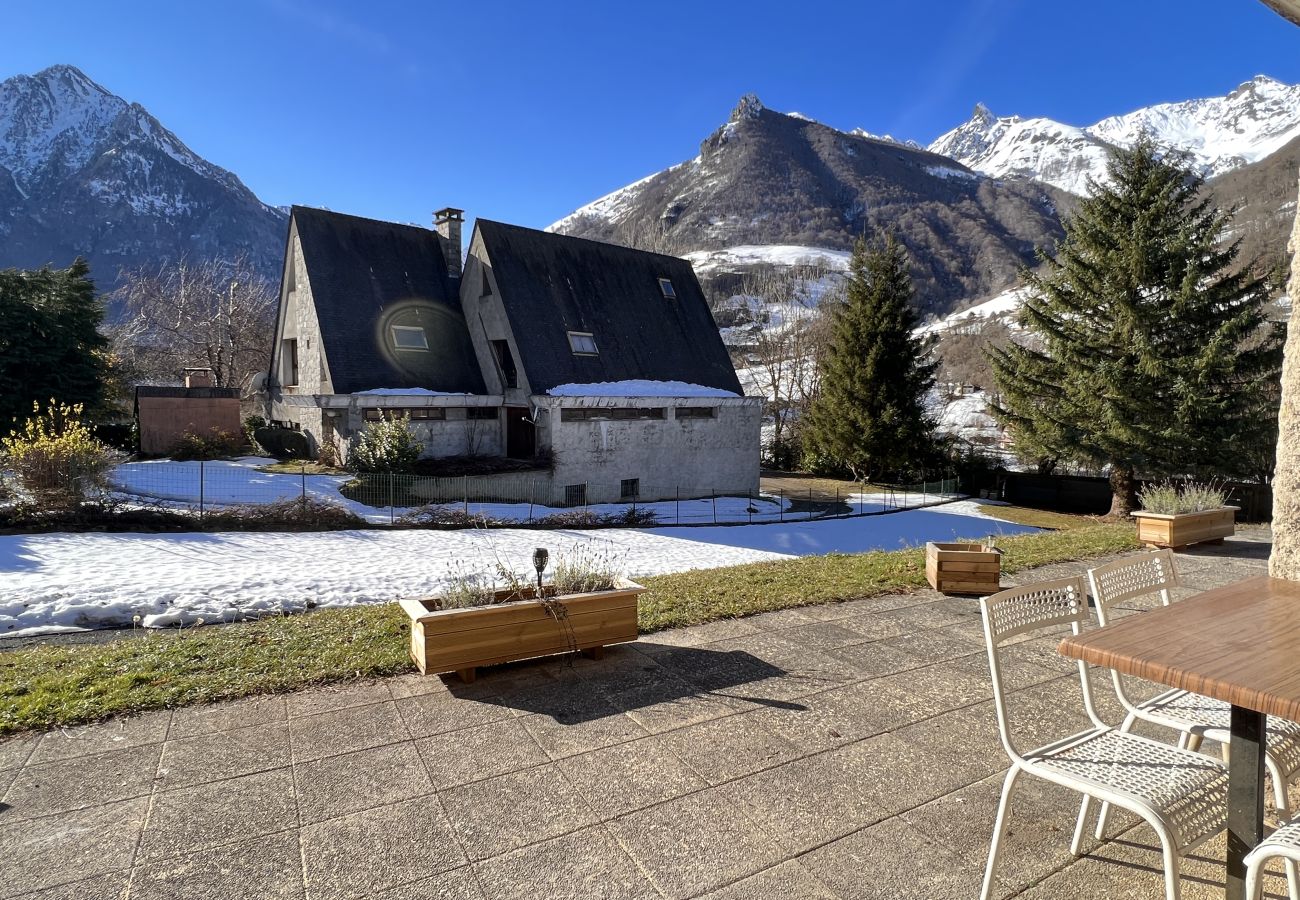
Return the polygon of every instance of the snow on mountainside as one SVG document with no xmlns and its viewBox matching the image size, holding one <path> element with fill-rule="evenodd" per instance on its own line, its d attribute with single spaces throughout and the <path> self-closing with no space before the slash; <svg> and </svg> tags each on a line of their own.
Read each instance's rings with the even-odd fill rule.
<svg viewBox="0 0 1300 900">
<path fill-rule="evenodd" d="M 970 120 L 936 139 L 927 149 L 954 158 L 974 170 L 996 178 L 1014 177 L 1038 180 L 1078 195 L 1086 193 L 1087 178 L 1104 178 L 1107 147 L 1131 145 L 1144 130 L 1162 144 L 1187 152 L 1193 164 L 1206 178 L 1222 174 L 1266 158 L 1300 134 L 1300 85 L 1287 85 L 1261 74 L 1224 96 L 1155 105 L 1080 128 L 1043 118 L 995 117 L 983 104 L 977 106 Z"/>
<path fill-rule="evenodd" d="M 755 97 L 747 94 L 724 123 L 702 141 L 696 157 L 614 191 L 554 223 L 548 230 L 682 255 L 694 261 L 711 296 L 730 297 L 742 289 L 746 275 L 772 267 L 789 267 L 805 261 L 839 268 L 858 235 L 894 232 L 911 253 L 919 307 L 928 312 L 945 313 L 957 302 L 1007 288 L 1022 266 L 1033 263 L 1035 247 L 1053 245 L 1061 234 L 1054 190 L 1041 185 L 996 182 L 969 170 L 956 161 L 904 143 L 836 129 L 803 116 L 769 110 Z"/>
<path fill-rule="evenodd" d="M 271 277 L 278 275 L 285 217 L 282 212 L 260 202 L 236 176 L 198 156 L 140 105 L 112 94 L 73 66 L 55 65 L 32 76 L 19 75 L 0 83 L 0 266 L 68 265 L 76 256 L 85 256 L 102 287 L 110 287 L 120 267 L 154 263 L 186 253 L 199 257 L 229 258 L 244 252 Z"/>
</svg>

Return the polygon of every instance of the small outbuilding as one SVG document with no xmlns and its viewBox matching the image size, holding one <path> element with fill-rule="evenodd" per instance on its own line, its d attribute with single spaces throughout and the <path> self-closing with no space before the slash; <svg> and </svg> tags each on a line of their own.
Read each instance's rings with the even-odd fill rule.
<svg viewBox="0 0 1300 900">
<path fill-rule="evenodd" d="M 164 455 L 170 453 L 186 433 L 208 437 L 218 431 L 237 438 L 242 430 L 239 388 L 214 387 L 211 369 L 189 368 L 184 371 L 184 386 L 140 386 L 136 388 L 135 411 L 139 433 L 139 452 L 144 455 Z"/>
</svg>

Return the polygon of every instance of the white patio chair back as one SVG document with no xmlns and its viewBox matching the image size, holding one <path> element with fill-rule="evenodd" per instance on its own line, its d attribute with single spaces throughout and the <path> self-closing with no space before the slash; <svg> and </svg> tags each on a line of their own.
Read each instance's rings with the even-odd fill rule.
<svg viewBox="0 0 1300 900">
<path fill-rule="evenodd" d="M 1119 604 L 1140 598 L 1157 596 L 1161 605 L 1168 606 L 1172 601 L 1171 590 L 1180 586 L 1173 553 L 1169 548 L 1122 559 L 1088 570 L 1088 576 L 1099 624 L 1105 627 L 1111 620 L 1112 610 Z M 1130 698 L 1125 688 L 1125 676 L 1111 669 L 1111 677 L 1118 699 L 1131 714 L 1139 704 Z"/>
<path fill-rule="evenodd" d="M 1166 900 L 1179 900 L 1181 857 L 1223 829 L 1226 815 L 1227 771 L 1223 763 L 1198 753 L 1108 727 L 1096 713 L 1088 663 L 1077 661 L 1084 709 L 1092 726 L 1024 753 L 1017 748 L 1008 709 L 1008 692 L 1003 681 L 1002 658 L 1008 644 L 1025 635 L 1064 630 L 1079 635 L 1090 615 L 1083 576 L 1078 576 L 1009 589 L 980 600 L 1000 739 L 1011 760 L 1000 797 L 980 899 L 991 900 L 997 883 L 996 874 L 1013 794 L 1021 774 L 1028 774 L 1079 792 L 1083 798 L 1070 847 L 1072 854 L 1079 855 L 1090 811 L 1096 801 L 1116 805 L 1140 816 L 1154 828 L 1161 842 Z"/>
<path fill-rule="evenodd" d="M 1001 659 L 1002 648 L 1012 639 L 1028 633 L 1068 630 L 1077 635 L 1089 617 L 1086 592 L 1081 575 L 1005 590 L 981 599 L 981 605 L 995 706 L 1000 736 L 1004 747 L 1014 762 L 1022 763 L 1026 760 L 1015 746 L 1014 731 L 1007 705 L 1007 693 L 1003 681 Z M 1083 705 L 1090 720 L 1098 727 L 1106 727 L 1095 711 L 1089 668 L 1085 662 L 1077 661 Z"/>
<path fill-rule="evenodd" d="M 1295 866 L 1300 863 L 1300 819 L 1290 823 L 1282 823 L 1276 831 L 1250 852 L 1247 856 L 1246 900 L 1260 900 L 1263 887 L 1264 868 L 1271 859 L 1279 858 L 1286 862 L 1290 897 L 1295 900 L 1300 893 L 1295 876 Z"/>
</svg>

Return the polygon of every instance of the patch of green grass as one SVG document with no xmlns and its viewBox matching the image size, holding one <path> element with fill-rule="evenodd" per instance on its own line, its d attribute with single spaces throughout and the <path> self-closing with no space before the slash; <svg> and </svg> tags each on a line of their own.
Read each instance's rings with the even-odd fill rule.
<svg viewBox="0 0 1300 900">
<path fill-rule="evenodd" d="M 1026 507 L 995 505 L 980 505 L 978 509 L 985 514 L 1007 521 L 1018 524 L 1055 530 L 1065 530 L 1100 524 L 1103 520 L 1098 517 L 1066 514 Z"/>
<path fill-rule="evenodd" d="M 346 470 L 323 465 L 313 460 L 296 460 L 290 459 L 278 461 L 274 463 L 256 467 L 256 471 L 275 474 L 284 474 L 299 475 L 304 472 L 308 475 L 345 475 L 349 474 Z"/>
<path fill-rule="evenodd" d="M 643 633 L 780 609 L 907 592 L 926 587 L 924 547 L 898 551 L 875 551 L 862 554 L 835 554 L 664 575 L 644 580 L 649 589 L 640 602 L 640 628 Z M 1139 548 L 1133 526 L 1101 524 L 1060 531 L 997 538 L 997 546 L 1003 550 L 1002 571 L 1010 573 L 1041 565 L 1102 556 Z"/>
<path fill-rule="evenodd" d="M 298 689 L 313 684 L 410 672 L 407 619 L 396 603 L 316 612 L 213 628 L 150 632 L 105 644 L 73 646 L 38 646 L 0 654 L 0 734 L 96 721 L 114 715 Z M 640 624 L 643 632 L 790 607 L 913 591 L 925 585 L 923 549 L 849 555 L 839 554 L 645 578 L 648 591 L 641 599 Z M 1079 528 L 999 539 L 1007 573 L 1044 564 L 1101 556 L 1137 548 L 1132 525 L 1092 525 Z"/>
</svg>

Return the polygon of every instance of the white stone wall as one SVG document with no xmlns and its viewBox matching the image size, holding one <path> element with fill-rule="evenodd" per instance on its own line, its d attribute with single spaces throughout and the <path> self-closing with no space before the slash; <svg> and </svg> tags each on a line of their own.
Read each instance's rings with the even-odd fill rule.
<svg viewBox="0 0 1300 900">
<path fill-rule="evenodd" d="M 763 401 L 758 398 L 701 399 L 645 398 L 569 398 L 535 397 L 534 402 L 544 410 L 539 417 L 539 446 L 552 450 L 556 464 L 552 477 L 557 497 L 562 497 L 564 485 L 586 483 L 588 503 L 618 501 L 621 480 L 639 478 L 640 500 L 672 499 L 680 489 L 681 498 L 719 494 L 742 495 L 757 493 L 759 486 L 759 434 Z M 665 419 L 605 419 L 563 422 L 560 417 L 562 408 L 597 408 L 614 406 L 665 407 Z M 714 407 L 716 416 L 708 419 L 676 418 L 675 410 L 684 406 Z"/>
</svg>

